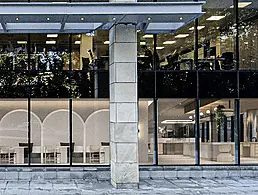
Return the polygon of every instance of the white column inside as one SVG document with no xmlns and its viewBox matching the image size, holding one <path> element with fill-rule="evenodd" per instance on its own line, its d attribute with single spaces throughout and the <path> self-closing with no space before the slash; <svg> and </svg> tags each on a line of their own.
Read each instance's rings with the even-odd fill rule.
<svg viewBox="0 0 258 195">
<path fill-rule="evenodd" d="M 117 24 L 110 31 L 109 37 L 110 41 L 109 56 L 110 65 L 109 69 L 110 79 L 110 136 L 111 158 L 111 184 L 117 188 L 131 188 L 133 187 L 138 188 L 139 180 L 138 157 L 138 111 L 137 88 L 137 34 L 135 25 Z"/>
</svg>

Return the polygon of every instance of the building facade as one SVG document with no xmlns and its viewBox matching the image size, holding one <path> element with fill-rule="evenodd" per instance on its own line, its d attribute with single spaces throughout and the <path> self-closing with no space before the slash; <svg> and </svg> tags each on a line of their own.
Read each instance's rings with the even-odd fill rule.
<svg viewBox="0 0 258 195">
<path fill-rule="evenodd" d="M 256 90 L 258 82 L 258 2 L 251 0 L 209 0 L 205 1 L 173 0 L 167 2 L 135 1 L 90 2 L 86 0 L 2 0 L 0 4 L 0 133 L 0 166 L 88 166 L 111 165 L 111 182 L 116 187 L 137 187 L 139 182 L 139 165 L 258 165 L 257 123 L 258 107 L 258 94 Z"/>
</svg>

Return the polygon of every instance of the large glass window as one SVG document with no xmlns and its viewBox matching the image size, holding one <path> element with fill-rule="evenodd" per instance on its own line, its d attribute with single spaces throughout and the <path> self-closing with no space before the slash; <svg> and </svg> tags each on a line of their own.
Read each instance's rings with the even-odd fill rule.
<svg viewBox="0 0 258 195">
<path fill-rule="evenodd" d="M 201 99 L 200 104 L 200 125 L 199 123 L 200 131 L 200 154 L 201 164 L 234 164 L 235 145 L 234 138 L 234 126 L 235 122 L 234 99 Z M 194 117 L 193 115 L 190 117 Z"/>
</svg>

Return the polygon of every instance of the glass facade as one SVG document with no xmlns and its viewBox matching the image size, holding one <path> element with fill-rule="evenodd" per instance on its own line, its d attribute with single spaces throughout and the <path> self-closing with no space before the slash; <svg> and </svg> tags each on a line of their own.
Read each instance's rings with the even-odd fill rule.
<svg viewBox="0 0 258 195">
<path fill-rule="evenodd" d="M 237 21 L 233 0 L 224 1 L 220 0 L 213 1 L 207 0 L 203 7 L 204 14 L 197 20 L 185 25 L 171 34 L 145 34 L 141 31 L 137 32 L 138 99 L 138 119 L 139 161 L 141 165 L 187 165 L 258 164 L 258 155 L 256 151 L 257 139 L 258 94 L 255 89 L 258 84 L 257 59 L 257 3 L 253 1 L 238 3 L 239 16 Z M 47 165 L 97 165 L 110 164 L 109 109 L 109 35 L 108 30 L 99 30 L 91 34 L 0 34 L 0 105 L 1 109 L 0 132 L 0 161 L 2 165 L 12 164 Z M 70 2 L 84 2 L 73 0 Z M 35 0 L 29 2 L 40 2 Z"/>
</svg>

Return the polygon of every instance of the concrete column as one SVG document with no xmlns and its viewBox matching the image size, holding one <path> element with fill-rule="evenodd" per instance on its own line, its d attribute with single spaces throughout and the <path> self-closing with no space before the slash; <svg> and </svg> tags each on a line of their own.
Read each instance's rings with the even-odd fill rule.
<svg viewBox="0 0 258 195">
<path fill-rule="evenodd" d="M 117 24 L 110 31 L 109 38 L 110 42 L 109 51 L 109 61 L 110 65 L 109 69 L 110 79 L 110 136 L 111 158 L 111 184 L 117 188 L 138 188 L 139 180 L 138 157 L 138 115 L 137 80 L 137 37 L 135 25 Z"/>
</svg>

